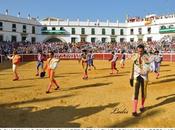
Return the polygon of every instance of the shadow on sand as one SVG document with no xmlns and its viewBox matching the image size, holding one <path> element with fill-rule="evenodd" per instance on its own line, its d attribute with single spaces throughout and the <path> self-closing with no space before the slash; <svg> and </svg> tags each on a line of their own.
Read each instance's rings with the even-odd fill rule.
<svg viewBox="0 0 175 130">
<path fill-rule="evenodd" d="M 60 75 L 71 75 L 82 74 L 82 72 L 72 72 L 68 73 L 60 73 Z"/>
<path fill-rule="evenodd" d="M 156 100 L 159 100 L 165 98 L 163 101 L 157 104 L 151 106 L 145 107 L 145 111 L 155 108 L 165 105 L 172 103 L 174 103 L 175 101 L 175 94 L 171 94 L 166 96 L 157 97 Z"/>
<path fill-rule="evenodd" d="M 34 85 L 24 85 L 22 86 L 10 87 L 8 87 L 0 88 L 0 90 L 6 90 L 17 89 L 20 88 L 18 89 L 22 88 L 25 88 L 34 87 Z"/>
<path fill-rule="evenodd" d="M 167 72 L 172 70 L 160 70 L 160 72 Z"/>
<path fill-rule="evenodd" d="M 160 66 L 164 67 L 169 66 L 171 65 L 167 64 L 161 64 Z"/>
<path fill-rule="evenodd" d="M 28 103 L 32 103 L 41 102 L 49 101 L 57 99 L 67 98 L 75 96 L 76 95 L 72 94 L 70 95 L 66 95 L 55 97 L 45 98 L 39 99 L 35 99 L 35 98 L 30 100 L 22 101 L 15 102 L 11 103 L 4 104 L 0 104 L 0 107 L 9 107 L 19 105 L 23 105 Z"/>
<path fill-rule="evenodd" d="M 156 84 L 166 83 L 169 82 L 167 83 L 171 82 L 175 82 L 175 78 L 171 78 L 169 79 L 165 79 L 158 81 L 154 81 L 156 82 L 149 83 L 149 85 Z"/>
<path fill-rule="evenodd" d="M 143 113 L 141 114 L 137 117 L 131 117 L 119 123 L 118 123 L 115 124 L 107 127 L 130 127 L 131 125 L 135 125 L 141 121 L 142 120 L 146 118 L 148 118 L 152 116 L 158 115 L 160 113 L 164 111 L 162 110 L 153 110 L 152 109 L 165 105 L 172 103 L 175 103 L 175 94 L 171 94 L 169 95 L 158 97 L 155 99 L 158 100 L 165 98 L 163 101 L 157 104 L 151 106 L 145 107 L 145 112 L 149 110 L 151 110 L 153 111 L 148 112 L 144 114 Z"/>
<path fill-rule="evenodd" d="M 122 74 L 118 73 L 120 74 L 114 74 L 102 76 L 92 78 L 92 79 L 96 79 L 107 78 L 114 77 L 125 76 L 127 74 Z"/>
<path fill-rule="evenodd" d="M 74 90 L 80 89 L 89 88 L 99 87 L 106 86 L 112 84 L 112 82 L 107 82 L 109 83 L 97 83 L 85 85 L 78 86 L 70 88 L 66 90 L 63 91 Z"/>
<path fill-rule="evenodd" d="M 80 108 L 79 105 L 73 106 L 58 106 L 47 109 L 36 111 L 32 111 L 37 108 L 33 107 L 21 108 L 17 108 L 1 107 L 0 110 L 1 111 L 0 122 L 1 122 L 0 127 L 81 127 L 81 124 L 76 122 L 76 120 L 82 118 L 87 117 L 102 111 L 106 109 L 107 108 L 111 108 L 115 107 L 118 103 L 114 103 L 112 104 L 104 105 Z"/>
<path fill-rule="evenodd" d="M 128 127 L 132 127 L 130 126 L 135 127 L 132 125 L 136 125 L 144 119 L 148 119 L 153 116 L 155 116 L 162 112 L 161 110 L 156 110 L 149 112 L 144 115 L 136 117 L 130 117 L 118 123 L 114 123 L 113 125 L 109 126 L 106 127 L 115 128 L 123 128 L 124 126 L 124 128 Z"/>
<path fill-rule="evenodd" d="M 167 75 L 159 77 L 159 79 L 164 78 L 175 77 L 175 74 L 169 74 L 171 75 Z"/>
</svg>

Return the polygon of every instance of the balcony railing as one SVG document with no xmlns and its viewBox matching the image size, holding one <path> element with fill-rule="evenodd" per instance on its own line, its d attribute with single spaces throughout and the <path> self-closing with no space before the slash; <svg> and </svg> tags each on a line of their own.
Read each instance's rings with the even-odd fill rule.
<svg viewBox="0 0 175 130">
<path fill-rule="evenodd" d="M 175 28 L 163 28 L 159 30 L 159 33 L 163 34 L 164 33 L 175 33 Z"/>
<path fill-rule="evenodd" d="M 42 34 L 53 35 L 66 35 L 68 33 L 64 30 L 41 30 Z"/>
</svg>

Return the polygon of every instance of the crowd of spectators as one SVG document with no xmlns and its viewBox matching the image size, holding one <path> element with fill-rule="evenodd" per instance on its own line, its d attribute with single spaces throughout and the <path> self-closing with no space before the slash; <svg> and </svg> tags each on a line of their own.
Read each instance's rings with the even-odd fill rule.
<svg viewBox="0 0 175 130">
<path fill-rule="evenodd" d="M 145 21 L 152 20 L 164 19 L 175 18 L 175 14 L 171 14 L 158 16 L 154 14 L 150 14 L 148 15 L 144 18 L 137 16 L 133 17 L 129 17 L 128 15 L 127 20 L 128 23 L 137 22 L 141 22 Z"/>
<path fill-rule="evenodd" d="M 55 52 L 56 53 L 82 53 L 80 52 L 84 49 L 88 49 L 91 50 L 95 53 L 109 53 L 113 51 L 120 53 L 121 52 L 124 50 L 127 53 L 133 53 L 136 49 L 137 45 L 141 43 L 144 44 L 147 51 L 148 52 L 156 50 L 158 50 L 162 52 L 174 52 L 175 50 L 175 44 L 172 42 L 157 41 L 153 41 L 151 42 L 125 42 L 105 43 L 89 43 L 85 42 L 73 43 L 53 42 L 37 43 L 23 42 L 25 43 L 19 42 L 1 42 L 0 45 L 0 54 L 11 54 L 14 49 L 16 49 L 19 54 L 35 54 L 39 51 L 41 50 L 42 52 L 47 54 L 50 50 Z"/>
</svg>

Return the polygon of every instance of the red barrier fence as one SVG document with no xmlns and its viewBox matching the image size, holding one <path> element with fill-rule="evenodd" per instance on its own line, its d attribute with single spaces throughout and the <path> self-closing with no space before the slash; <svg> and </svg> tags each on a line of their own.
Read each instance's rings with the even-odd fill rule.
<svg viewBox="0 0 175 130">
<path fill-rule="evenodd" d="M 63 60 L 74 60 L 79 59 L 81 54 L 79 53 L 58 53 L 60 54 L 55 54 L 55 57 L 59 57 Z M 95 53 L 94 56 L 95 56 L 95 60 L 109 60 L 111 58 L 111 54 L 109 53 Z M 31 61 L 35 61 L 37 59 L 37 55 L 31 54 L 24 54 L 22 55 L 21 56 L 21 61 L 24 62 Z M 163 54 L 163 61 L 166 61 L 175 62 L 175 53 L 167 53 Z M 1 55 L 0 56 L 0 63 L 4 61 L 6 58 L 5 56 Z M 126 58 L 131 58 L 131 54 L 126 54 Z M 121 58 L 121 54 L 118 54 L 119 58 L 120 60 Z"/>
</svg>

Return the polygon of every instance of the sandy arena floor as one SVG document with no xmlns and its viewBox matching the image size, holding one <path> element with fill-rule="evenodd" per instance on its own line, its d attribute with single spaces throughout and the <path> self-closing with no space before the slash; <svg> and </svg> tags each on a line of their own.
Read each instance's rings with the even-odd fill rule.
<svg viewBox="0 0 175 130">
<path fill-rule="evenodd" d="M 41 79 L 35 76 L 35 69 L 36 63 L 34 62 L 24 63 L 19 67 L 20 79 L 19 81 L 12 81 L 11 65 L 7 63 L 0 64 L 0 127 L 175 127 L 175 63 L 167 62 L 163 62 L 161 69 L 161 74 L 159 79 L 155 79 L 155 75 L 150 72 L 149 78 L 150 80 L 148 88 L 148 97 L 145 105 L 148 109 L 138 117 L 131 117 L 132 109 L 132 89 L 129 85 L 129 78 L 131 67 L 131 62 L 127 61 L 126 66 L 124 69 L 119 68 L 119 74 L 110 75 L 110 65 L 108 61 L 95 61 L 96 68 L 98 69 L 89 71 L 89 80 L 82 80 L 82 69 L 80 64 L 76 61 L 61 61 L 59 66 L 56 71 L 56 79 L 59 83 L 62 89 L 55 91 L 53 86 L 52 93 L 48 94 L 45 93 L 48 82 L 48 78 Z"/>
</svg>

